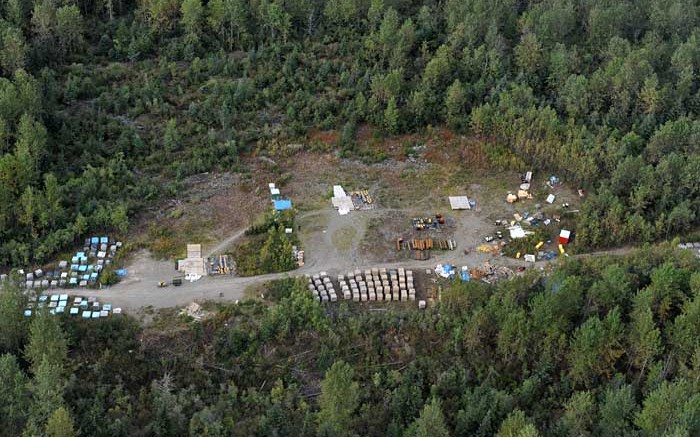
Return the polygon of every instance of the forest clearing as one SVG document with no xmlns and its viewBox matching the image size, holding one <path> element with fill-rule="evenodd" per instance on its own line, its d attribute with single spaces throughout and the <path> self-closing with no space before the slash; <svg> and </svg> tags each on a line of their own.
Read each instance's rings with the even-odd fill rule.
<svg viewBox="0 0 700 437">
<path fill-rule="evenodd" d="M 7 0 L 0 3 L 0 437 L 250 437 L 694 437 L 700 435 L 700 97 L 700 3 L 688 0 Z"/>
</svg>

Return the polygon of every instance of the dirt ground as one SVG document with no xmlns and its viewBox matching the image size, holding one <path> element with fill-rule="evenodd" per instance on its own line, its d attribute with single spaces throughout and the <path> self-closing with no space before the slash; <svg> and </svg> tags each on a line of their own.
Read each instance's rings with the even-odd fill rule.
<svg viewBox="0 0 700 437">
<path fill-rule="evenodd" d="M 513 204 L 505 202 L 507 192 L 517 192 L 521 175 L 516 172 L 494 172 L 485 168 L 483 158 L 468 140 L 454 139 L 451 147 L 436 146 L 444 133 L 436 133 L 437 138 L 412 148 L 409 156 L 405 154 L 406 147 L 396 140 L 387 148 L 389 159 L 372 164 L 341 158 L 335 154 L 294 149 L 274 157 L 246 157 L 243 164 L 247 171 L 241 174 L 203 174 L 189 178 L 176 198 L 145 215 L 134 231 L 133 239 L 146 239 L 150 222 L 173 230 L 173 238 L 183 248 L 187 242 L 202 242 L 205 255 L 233 250 L 246 228 L 271 205 L 267 183 L 275 182 L 283 194 L 291 199 L 298 212 L 299 237 L 306 256 L 306 266 L 290 274 L 340 273 L 357 268 L 401 266 L 418 270 L 433 269 L 437 263 L 476 266 L 489 259 L 493 265 L 524 265 L 519 261 L 476 252 L 484 237 L 495 232 L 494 220 L 512 220 L 513 214 L 539 210 L 549 215 L 577 210 L 580 200 L 574 187 L 563 184 L 551 189 L 543 185 L 549 175 L 534 172 L 532 191 L 534 198 Z M 215 299 L 241 299 L 247 286 L 286 275 L 267 275 L 251 278 L 205 278 L 195 283 L 161 290 L 155 287 L 158 281 L 170 279 L 175 274 L 173 261 L 157 261 L 144 251 L 132 255 L 127 267 L 129 274 L 123 282 L 104 293 L 126 307 L 135 308 L 151 305 L 159 307 L 185 304 L 192 300 Z M 433 251 L 429 261 L 413 261 L 408 251 L 396 252 L 396 239 L 429 236 L 411 229 L 411 217 L 431 216 L 442 213 L 452 225 L 431 237 L 456 240 L 458 249 L 451 251 Z M 368 211 L 354 211 L 342 217 L 332 208 L 330 200 L 333 184 L 341 184 L 347 190 L 368 189 L 376 201 L 376 208 Z M 449 211 L 449 195 L 466 195 L 477 203 L 475 210 Z M 553 205 L 547 205 L 544 200 L 551 191 L 558 197 Z M 551 224 L 551 235 L 557 235 L 559 227 Z M 572 204 L 566 211 L 561 208 L 562 201 Z"/>
</svg>

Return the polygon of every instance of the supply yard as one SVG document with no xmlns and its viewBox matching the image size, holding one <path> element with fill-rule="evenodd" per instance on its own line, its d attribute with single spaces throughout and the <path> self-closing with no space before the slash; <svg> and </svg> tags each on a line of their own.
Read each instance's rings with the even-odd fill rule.
<svg viewBox="0 0 700 437">
<path fill-rule="evenodd" d="M 394 302 L 392 277 L 385 285 L 382 276 L 375 278 L 372 269 L 395 271 L 400 268 L 412 272 L 417 281 L 415 293 L 417 301 L 437 296 L 434 280 L 444 280 L 434 273 L 425 277 L 425 270 L 433 271 L 436 265 L 448 266 L 460 277 L 492 283 L 512 277 L 525 267 L 539 267 L 558 258 L 557 239 L 560 229 L 569 229 L 579 196 L 557 179 L 548 179 L 541 189 L 531 173 L 526 183 L 523 175 L 512 173 L 472 177 L 459 171 L 451 173 L 444 169 L 451 164 L 441 163 L 442 172 L 433 174 L 432 167 L 417 159 L 413 161 L 390 160 L 383 164 L 369 165 L 345 161 L 343 165 L 334 167 L 334 157 L 302 154 L 286 165 L 290 176 L 281 184 L 268 183 L 276 177 L 265 170 L 255 174 L 255 179 L 241 185 L 238 179 L 215 178 L 231 182 L 210 193 L 206 204 L 214 207 L 213 212 L 201 207 L 201 197 L 197 197 L 198 208 L 190 208 L 186 190 L 178 208 L 185 211 L 181 220 L 191 225 L 206 210 L 208 224 L 212 215 L 230 230 L 217 230 L 215 236 L 202 235 L 198 258 L 203 258 L 206 273 L 194 283 L 183 279 L 182 272 L 174 272 L 171 260 L 156 260 L 146 249 L 132 254 L 119 284 L 100 290 L 80 289 L 81 293 L 98 296 L 126 309 L 186 305 L 193 301 L 241 299 L 248 287 L 271 279 L 295 276 L 327 274 L 321 281 L 329 303 L 333 299 L 326 281 L 330 279 L 337 301 L 344 300 L 348 287 L 353 300 L 351 278 L 360 293 L 357 300 L 370 302 L 372 284 L 375 302 Z M 293 209 L 294 224 L 283 231 L 296 238 L 290 256 L 295 256 L 296 269 L 289 272 L 240 277 L 235 260 L 240 240 L 250 239 L 245 232 L 258 218 L 250 215 L 253 211 L 282 213 L 287 207 Z M 237 222 L 228 221 L 221 215 L 218 197 L 227 191 L 233 199 L 240 199 L 245 191 L 245 204 L 260 205 L 249 210 L 247 218 Z M 530 248 L 519 257 L 508 255 L 509 246 L 517 244 L 508 229 L 515 225 L 523 235 L 548 233 L 541 246 Z M 505 198 L 509 188 L 520 185 L 529 192 L 512 203 Z M 415 305 L 407 288 L 404 297 L 399 289 L 398 299 Z M 184 247 L 189 238 L 184 234 L 175 247 Z M 535 264 L 526 261 L 525 254 L 536 256 Z M 552 191 L 556 193 L 556 203 L 547 203 Z M 295 202 L 282 205 L 283 194 Z M 390 301 L 383 287 L 391 287 Z M 346 191 L 343 187 L 364 187 Z M 333 202 L 325 196 L 333 192 Z M 259 241 L 268 239 L 263 233 Z M 349 212 L 339 214 L 339 208 Z M 203 186 L 198 182 L 192 189 Z"/>
</svg>

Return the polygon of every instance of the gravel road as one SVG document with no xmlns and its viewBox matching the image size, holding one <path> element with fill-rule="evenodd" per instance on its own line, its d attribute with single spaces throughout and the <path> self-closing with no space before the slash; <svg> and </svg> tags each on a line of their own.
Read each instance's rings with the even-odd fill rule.
<svg viewBox="0 0 700 437">
<path fill-rule="evenodd" d="M 429 261 L 411 261 L 381 264 L 360 264 L 334 263 L 338 260 L 331 259 L 320 267 L 318 263 L 307 265 L 293 272 L 246 277 L 205 277 L 193 283 L 187 282 L 178 287 L 157 288 L 157 282 L 175 274 L 173 263 L 153 260 L 146 251 L 137 254 L 129 269 L 129 277 L 113 287 L 99 290 L 80 290 L 80 296 L 95 296 L 104 302 L 110 302 L 116 307 L 121 307 L 128 311 L 136 311 L 140 308 L 151 306 L 155 308 L 165 308 L 186 305 L 193 301 L 218 300 L 233 301 L 242 299 L 247 288 L 253 285 L 276 279 L 307 274 L 314 274 L 325 271 L 332 275 L 353 269 L 384 268 L 432 269 L 438 263 L 450 263 L 456 265 L 480 265 L 492 256 L 478 253 L 463 254 L 458 251 L 444 252 L 436 255 Z M 512 267 L 533 265 L 521 261 L 503 257 L 493 259 L 492 264 Z M 611 255 L 623 255 L 632 249 L 626 247 L 617 249 L 581 255 L 577 257 Z M 548 262 L 537 262 L 534 267 L 543 267 Z"/>
<path fill-rule="evenodd" d="M 157 287 L 160 281 L 169 281 L 176 274 L 174 262 L 153 259 L 147 251 L 141 251 L 135 254 L 126 268 L 129 274 L 118 285 L 98 290 L 75 290 L 75 294 L 98 297 L 101 301 L 111 303 L 116 307 L 135 312 L 144 307 L 164 308 L 186 305 L 193 301 L 218 300 L 235 301 L 243 298 L 246 290 L 251 286 L 275 279 L 293 276 L 312 275 L 324 271 L 332 275 L 357 269 L 402 267 L 417 270 L 434 268 L 437 263 L 470 266 L 481 265 L 489 259 L 494 266 L 504 265 L 513 268 L 519 266 L 534 266 L 523 261 L 504 257 L 493 257 L 489 254 L 478 253 L 473 248 L 480 244 L 482 236 L 493 228 L 492 223 L 479 215 L 471 213 L 456 215 L 457 224 L 454 236 L 460 249 L 453 251 L 433 251 L 430 261 L 377 262 L 377 254 L 361 249 L 359 242 L 366 238 L 376 238 L 366 236 L 369 221 L 374 218 L 385 219 L 393 212 L 410 217 L 412 211 L 381 208 L 369 211 L 355 212 L 342 217 L 334 210 L 329 208 L 301 213 L 296 219 L 300 226 L 299 235 L 307 254 L 305 266 L 292 272 L 251 277 L 215 276 L 206 276 L 195 282 L 185 282 L 180 286 Z M 245 229 L 239 229 L 212 247 L 204 247 L 205 256 L 223 252 L 245 233 Z M 610 251 L 605 251 L 579 256 L 589 256 L 627 253 L 631 248 L 622 248 Z M 471 248 L 470 254 L 463 254 L 463 248 Z M 548 262 L 537 262 L 536 267 L 544 266 Z"/>
</svg>

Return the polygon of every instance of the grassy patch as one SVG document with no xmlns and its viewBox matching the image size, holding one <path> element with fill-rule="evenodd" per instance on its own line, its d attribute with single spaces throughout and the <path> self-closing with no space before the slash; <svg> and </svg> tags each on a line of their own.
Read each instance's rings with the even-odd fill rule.
<svg viewBox="0 0 700 437">
<path fill-rule="evenodd" d="M 149 227 L 144 245 L 156 259 L 168 259 L 184 257 L 186 253 L 186 244 L 191 243 L 199 243 L 203 244 L 212 240 L 206 231 L 211 228 L 211 223 L 207 222 L 198 222 L 190 220 L 179 226 L 172 226 L 152 223 Z"/>
<path fill-rule="evenodd" d="M 541 241 L 546 242 L 549 238 L 548 231 L 542 227 L 534 227 L 526 229 L 535 233 L 519 239 L 511 240 L 503 249 L 503 254 L 514 258 L 519 251 L 523 257 L 526 254 L 534 254 L 538 251 L 534 247 Z"/>
<path fill-rule="evenodd" d="M 348 252 L 352 249 L 353 241 L 357 235 L 356 229 L 352 227 L 345 227 L 335 231 L 331 237 L 333 244 L 339 252 Z"/>
</svg>

